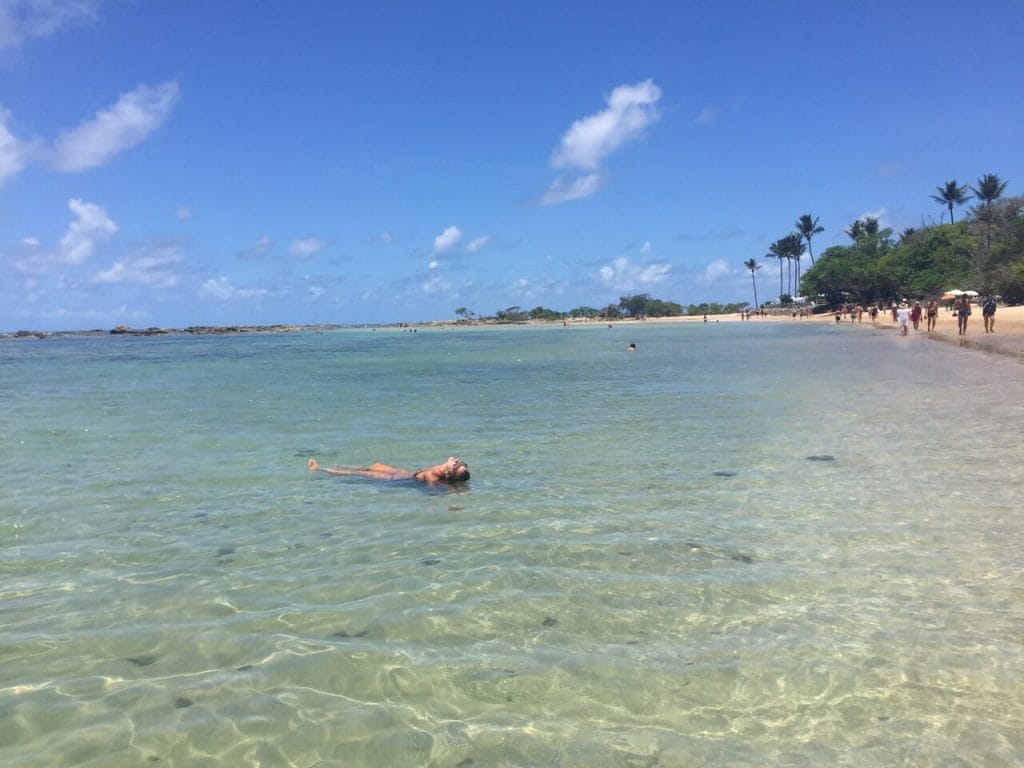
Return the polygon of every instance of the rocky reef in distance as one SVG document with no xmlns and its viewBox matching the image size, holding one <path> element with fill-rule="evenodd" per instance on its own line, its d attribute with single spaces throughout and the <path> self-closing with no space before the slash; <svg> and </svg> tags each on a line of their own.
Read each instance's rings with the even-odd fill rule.
<svg viewBox="0 0 1024 768">
<path fill-rule="evenodd" d="M 304 325 L 280 325 L 239 326 L 190 326 L 183 329 L 155 327 L 139 329 L 121 325 L 109 330 L 56 331 L 50 332 L 20 330 L 12 333 L 0 333 L 0 338 L 34 338 L 39 339 L 90 336 L 120 335 L 129 336 L 206 335 L 247 334 L 274 334 L 295 332 L 332 330 L 350 327 L 370 327 L 368 326 L 351 326 L 332 324 Z"/>
</svg>

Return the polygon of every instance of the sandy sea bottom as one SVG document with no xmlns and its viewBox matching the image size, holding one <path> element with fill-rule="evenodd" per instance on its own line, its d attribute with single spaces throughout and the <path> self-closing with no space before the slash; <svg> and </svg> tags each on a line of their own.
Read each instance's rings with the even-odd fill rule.
<svg viewBox="0 0 1024 768">
<path fill-rule="evenodd" d="M 278 336 L 13 342 L 0 345 L 0 443 L 5 480 L 0 520 L 0 763 L 7 766 L 368 766 L 1017 765 L 1024 762 L 1024 545 L 1019 517 L 1024 471 L 1017 435 L 1024 413 L 1020 363 L 941 345 L 907 344 L 894 335 L 831 325 L 713 325 L 340 332 Z M 361 463 L 379 459 L 414 467 L 442 460 L 452 452 L 468 460 L 474 479 L 455 493 L 310 474 L 304 462 Z"/>
</svg>

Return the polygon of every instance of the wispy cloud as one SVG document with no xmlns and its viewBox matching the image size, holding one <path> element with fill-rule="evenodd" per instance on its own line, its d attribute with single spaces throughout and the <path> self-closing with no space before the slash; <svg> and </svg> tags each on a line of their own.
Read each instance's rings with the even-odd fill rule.
<svg viewBox="0 0 1024 768">
<path fill-rule="evenodd" d="M 546 205 L 557 204 L 577 199 L 588 197 L 598 191 L 603 184 L 602 176 L 598 173 L 592 173 L 569 180 L 559 177 L 555 179 L 541 197 L 541 204 Z"/>
<path fill-rule="evenodd" d="M 711 284 L 717 283 L 724 279 L 732 277 L 740 272 L 738 268 L 731 267 L 727 261 L 723 259 L 718 259 L 708 264 L 703 271 L 700 278 L 705 282 Z"/>
<path fill-rule="evenodd" d="M 473 239 L 467 244 L 466 249 L 467 253 L 474 254 L 478 253 L 488 245 L 492 239 L 490 235 L 485 235 Z"/>
<path fill-rule="evenodd" d="M 433 247 L 433 253 L 440 254 L 450 250 L 459 242 L 463 234 L 460 228 L 454 224 L 446 228 L 442 233 L 435 237 Z"/>
<path fill-rule="evenodd" d="M 600 280 L 605 286 L 621 291 L 628 291 L 647 288 L 664 283 L 669 277 L 671 270 L 671 264 L 657 262 L 642 264 L 634 264 L 625 256 L 618 258 L 610 264 L 600 268 L 599 273 Z"/>
<path fill-rule="evenodd" d="M 52 163 L 57 170 L 68 172 L 80 171 L 102 165 L 118 154 L 139 144 L 166 121 L 180 97 L 178 85 L 172 81 L 155 86 L 141 85 L 133 91 L 122 95 L 112 107 L 101 111 L 72 130 L 61 134 L 55 142 Z"/>
<path fill-rule="evenodd" d="M 181 205 L 176 208 L 175 213 L 176 218 L 180 221 L 187 221 L 191 219 L 193 214 L 191 207 L 187 205 Z"/>
<path fill-rule="evenodd" d="M 266 289 L 250 288 L 239 288 L 233 285 L 227 277 L 222 277 L 207 279 L 198 289 L 198 295 L 203 298 L 225 301 L 236 299 L 247 300 L 262 298 L 270 292 Z"/>
<path fill-rule="evenodd" d="M 695 117 L 693 121 L 699 125 L 707 125 L 713 122 L 718 117 L 719 111 L 717 107 L 709 105 L 701 109 Z"/>
<path fill-rule="evenodd" d="M 257 261 L 263 258 L 273 248 L 274 242 L 269 236 L 262 236 L 254 243 L 248 247 L 240 251 L 237 255 L 238 261 Z"/>
<path fill-rule="evenodd" d="M 553 168 L 580 174 L 574 178 L 561 176 L 555 179 L 542 197 L 542 204 L 554 204 L 591 195 L 601 187 L 601 164 L 624 144 L 642 136 L 646 128 L 658 118 L 657 103 L 661 97 L 661 90 L 651 79 L 634 84 L 617 86 L 606 99 L 606 107 L 601 111 L 576 120 L 562 137 L 559 146 L 552 155 L 551 164 Z"/>
<path fill-rule="evenodd" d="M 99 284 L 115 284 L 128 283 L 160 288 L 170 288 L 177 285 L 179 277 L 175 268 L 184 261 L 183 256 L 176 245 L 162 245 L 144 249 L 135 255 L 115 262 L 109 269 L 99 272 L 93 277 L 92 282 Z"/>
<path fill-rule="evenodd" d="M 10 115 L 7 110 L 0 108 L 0 187 L 7 180 L 17 175 L 28 164 L 32 150 L 32 145 L 17 138 L 10 130 L 8 126 Z M 0 26 L 2 26 L 2 19 L 0 19 Z"/>
<path fill-rule="evenodd" d="M 100 244 L 107 240 L 118 231 L 118 227 L 102 207 L 73 198 L 68 204 L 69 209 L 76 216 L 61 239 L 59 255 L 62 262 L 68 265 L 79 265 L 93 256 Z"/>
<path fill-rule="evenodd" d="M 17 49 L 29 39 L 46 37 L 53 34 L 63 27 L 82 19 L 90 19 L 95 17 L 99 6 L 98 0 L 0 0 L 0 52 Z"/>
<path fill-rule="evenodd" d="M 328 246 L 327 241 L 313 237 L 298 239 L 293 241 L 289 249 L 289 254 L 294 258 L 301 260 L 306 260 L 323 250 Z"/>
</svg>

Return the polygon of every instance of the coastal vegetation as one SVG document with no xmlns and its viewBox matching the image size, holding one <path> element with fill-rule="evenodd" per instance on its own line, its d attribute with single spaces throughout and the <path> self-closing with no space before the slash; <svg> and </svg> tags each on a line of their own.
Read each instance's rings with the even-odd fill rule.
<svg viewBox="0 0 1024 768">
<path fill-rule="evenodd" d="M 949 211 L 950 223 L 906 229 L 896 237 L 891 229 L 880 227 L 878 219 L 865 217 L 852 223 L 846 232 L 852 242 L 828 248 L 804 275 L 799 285 L 803 295 L 821 297 L 832 306 L 853 302 L 864 305 L 906 298 L 922 299 L 936 297 L 953 288 L 978 291 L 981 295 L 996 294 L 1009 304 L 1024 303 L 1024 197 L 1001 198 L 1008 184 L 994 174 L 986 174 L 970 187 L 951 180 L 939 188 L 933 198 Z M 953 221 L 955 206 L 965 204 L 971 197 L 979 202 L 959 221 Z"/>
</svg>

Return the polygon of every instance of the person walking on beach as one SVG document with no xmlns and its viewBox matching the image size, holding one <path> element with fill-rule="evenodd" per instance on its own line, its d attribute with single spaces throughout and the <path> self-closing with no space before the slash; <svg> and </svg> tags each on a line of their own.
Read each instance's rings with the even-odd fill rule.
<svg viewBox="0 0 1024 768">
<path fill-rule="evenodd" d="M 910 313 L 910 319 L 916 332 L 919 329 L 919 325 L 922 315 L 922 308 L 919 301 L 915 301 L 914 305 Z"/>
<path fill-rule="evenodd" d="M 996 310 L 996 301 L 990 294 L 986 299 L 982 306 L 982 311 L 985 333 L 994 332 L 994 318 Z"/>
<path fill-rule="evenodd" d="M 954 304 L 958 319 L 958 335 L 965 335 L 967 328 L 967 322 L 971 312 L 970 298 L 966 295 L 961 295 L 956 300 Z"/>
<path fill-rule="evenodd" d="M 892 302 L 890 310 L 891 310 L 892 322 L 896 323 L 898 318 L 898 306 L 896 302 Z"/>
<path fill-rule="evenodd" d="M 908 325 L 910 317 L 910 312 L 906 304 L 904 303 L 899 306 L 897 313 L 897 318 L 901 335 L 906 336 L 908 332 Z"/>
<path fill-rule="evenodd" d="M 930 331 L 934 329 L 936 323 L 938 312 L 938 302 L 933 298 L 928 303 L 926 309 L 927 331 Z"/>
<path fill-rule="evenodd" d="M 445 483 L 451 484 L 465 481 L 471 479 L 467 463 L 456 457 L 451 457 L 444 463 L 414 471 L 377 462 L 363 467 L 321 467 L 315 459 L 310 459 L 307 465 L 310 471 L 322 471 L 328 474 L 346 476 L 361 476 L 371 479 L 389 481 L 412 480 L 430 485 Z"/>
</svg>

